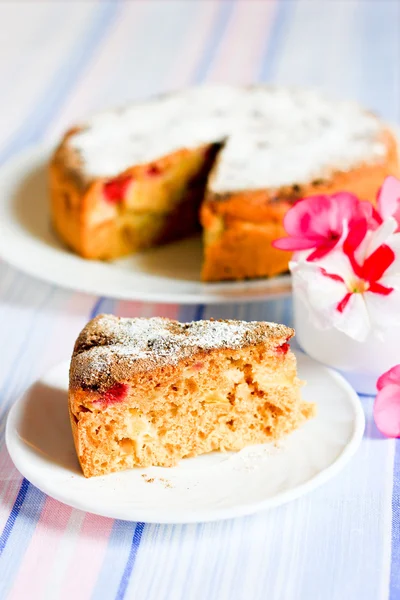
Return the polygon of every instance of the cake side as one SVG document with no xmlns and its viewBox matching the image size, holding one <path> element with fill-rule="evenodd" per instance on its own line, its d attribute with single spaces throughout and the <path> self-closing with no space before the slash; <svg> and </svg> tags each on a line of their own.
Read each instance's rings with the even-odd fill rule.
<svg viewBox="0 0 400 600">
<path fill-rule="evenodd" d="M 121 320 L 107 316 L 101 316 L 89 324 L 78 338 L 71 364 L 69 403 L 71 422 L 77 453 L 86 477 L 133 467 L 155 465 L 172 466 L 182 458 L 216 450 L 238 450 L 247 445 L 279 439 L 297 427 L 314 413 L 314 406 L 301 401 L 295 356 L 290 352 L 287 340 L 294 334 L 289 328 L 262 323 L 222 322 L 203 322 L 183 325 L 165 319 Z"/>
<path fill-rule="evenodd" d="M 381 134 L 381 139 L 386 149 L 385 154 L 373 164 L 364 163 L 348 171 L 332 171 L 324 178 L 316 179 L 305 184 L 298 183 L 277 189 L 226 193 L 208 193 L 206 199 L 201 208 L 201 223 L 203 228 L 204 258 L 202 273 L 202 280 L 207 281 L 234 280 L 261 277 L 270 277 L 287 271 L 291 254 L 273 248 L 272 243 L 275 239 L 284 236 L 283 219 L 287 211 L 293 203 L 302 198 L 314 195 L 332 194 L 344 191 L 348 192 L 373 203 L 384 180 L 388 175 L 400 176 L 400 165 L 397 140 L 389 129 L 384 129 Z"/>
<path fill-rule="evenodd" d="M 151 163 L 135 165 L 113 178 L 93 177 L 87 174 L 79 154 L 71 149 L 69 142 L 72 134 L 68 134 L 56 151 L 50 165 L 51 212 L 54 228 L 64 242 L 72 249 L 85 258 L 102 259 L 111 259 L 188 236 L 199 230 L 199 207 L 204 195 L 208 175 L 219 147 L 215 145 L 202 146 L 192 150 L 183 149 Z"/>
</svg>

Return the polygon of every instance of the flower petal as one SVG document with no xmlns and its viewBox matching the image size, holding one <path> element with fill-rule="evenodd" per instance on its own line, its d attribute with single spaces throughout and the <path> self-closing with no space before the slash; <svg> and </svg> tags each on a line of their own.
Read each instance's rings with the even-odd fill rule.
<svg viewBox="0 0 400 600">
<path fill-rule="evenodd" d="M 369 256 L 380 246 L 384 244 L 390 245 L 389 241 L 392 239 L 397 227 L 397 224 L 394 218 L 390 217 L 384 221 L 378 228 L 371 232 L 368 232 L 365 248 L 365 253 L 364 258 Z M 400 242 L 400 235 L 399 240 Z"/>
<path fill-rule="evenodd" d="M 393 176 L 388 176 L 385 180 L 378 194 L 377 202 L 379 211 L 383 219 L 384 219 L 390 216 L 396 216 L 400 208 L 400 180 Z"/>
<path fill-rule="evenodd" d="M 364 341 L 370 332 L 370 321 L 367 309 L 362 294 L 352 294 L 347 300 L 342 312 L 337 309 L 350 290 L 338 274 L 339 269 L 332 269 L 330 273 L 325 274 L 319 265 L 325 261 L 318 263 L 302 262 L 289 264 L 293 277 L 293 286 L 305 304 L 314 323 L 321 329 L 335 328 L 358 341 Z M 344 274 L 347 278 L 346 266 L 348 262 L 344 254 L 338 251 L 332 253 L 337 256 L 337 262 L 341 263 L 341 257 L 345 262 Z M 332 258 L 328 263 L 333 263 Z"/>
<path fill-rule="evenodd" d="M 337 310 L 341 313 L 343 313 L 347 305 L 351 299 L 352 293 L 348 292 L 344 297 L 339 303 L 337 306 Z"/>
<path fill-rule="evenodd" d="M 333 321 L 337 306 L 347 292 L 347 288 L 343 281 L 326 277 L 315 263 L 295 263 L 291 262 L 290 267 L 293 277 L 293 287 L 306 305 L 311 317 L 318 327 L 324 329 L 332 326 Z"/>
<path fill-rule="evenodd" d="M 380 390 L 387 385 L 394 384 L 400 386 L 400 364 L 393 367 L 389 370 L 380 376 L 377 382 L 377 388 L 380 392 Z"/>
<path fill-rule="evenodd" d="M 313 261 L 321 259 L 323 257 L 329 253 L 335 246 L 337 242 L 328 242 L 317 247 L 314 251 L 309 254 L 307 260 L 309 261 Z"/>
<path fill-rule="evenodd" d="M 345 309 L 341 312 L 337 311 L 337 316 L 335 317 L 334 326 L 341 331 L 353 339 L 360 342 L 365 341 L 371 329 L 371 324 L 369 315 L 366 304 L 364 300 L 363 294 L 357 293 L 353 293 L 347 303 Z"/>
<path fill-rule="evenodd" d="M 349 287 L 354 278 L 354 272 L 348 257 L 344 254 L 340 248 L 336 248 L 331 252 L 322 258 L 318 261 L 318 265 L 327 272 L 331 274 L 339 275 L 346 283 Z"/>
<path fill-rule="evenodd" d="M 379 391 L 376 397 L 374 405 L 374 417 L 376 425 L 381 432 L 388 437 L 400 437 L 400 385 L 389 384 Z"/>
<path fill-rule="evenodd" d="M 395 327 L 400 325 L 400 292 L 395 290 L 388 295 L 385 296 L 368 291 L 364 293 L 364 299 L 373 329 L 378 333 L 382 333 Z"/>
<path fill-rule="evenodd" d="M 362 278 L 372 284 L 379 281 L 385 272 L 395 259 L 395 255 L 392 249 L 384 243 L 374 251 L 371 255 L 367 257 L 362 267 Z"/>
<path fill-rule="evenodd" d="M 359 216 L 367 219 L 369 229 L 374 230 L 380 225 L 382 224 L 382 218 L 380 214 L 370 202 L 366 201 L 361 201 L 358 207 Z"/>
<path fill-rule="evenodd" d="M 400 261 L 400 233 L 396 233 L 386 238 L 386 243 L 393 251 L 395 255 L 395 260 L 387 269 L 383 277 L 385 280 L 389 276 L 395 276 L 399 275 L 400 271 L 399 267 Z"/>
<path fill-rule="evenodd" d="M 360 200 L 354 195 L 347 192 L 340 192 L 330 196 L 330 201 L 331 203 L 329 211 L 330 221 L 330 227 L 332 231 L 341 231 L 343 222 L 351 222 L 357 214 L 357 218 L 359 218 L 359 210 Z"/>
<path fill-rule="evenodd" d="M 368 224 L 366 218 L 357 220 L 350 229 L 346 239 L 344 241 L 343 246 L 343 250 L 346 255 L 349 259 L 352 265 L 354 271 L 358 276 L 362 276 L 359 272 L 359 265 L 355 259 L 355 254 L 360 245 L 365 238 L 368 230 Z"/>
<path fill-rule="evenodd" d="M 288 234 L 293 237 L 324 238 L 329 229 L 329 224 L 326 220 L 330 210 L 331 204 L 329 197 L 325 196 L 313 196 L 298 201 L 286 214 L 284 218 L 284 227 Z"/>
<path fill-rule="evenodd" d="M 328 253 L 340 242 L 345 228 L 347 232 L 347 223 L 362 219 L 366 222 L 363 212 L 359 210 L 360 202 L 356 196 L 346 192 L 342 192 L 329 196 L 321 195 L 311 196 L 298 201 L 285 215 L 283 225 L 289 237 L 278 239 L 273 242 L 274 247 L 285 250 L 295 250 L 316 249 L 316 254 L 310 255 L 309 260 L 315 260 Z"/>
<path fill-rule="evenodd" d="M 273 241 L 272 246 L 276 248 L 281 250 L 292 251 L 300 250 L 311 249 L 315 247 L 315 242 L 305 237 L 304 238 L 294 237 L 284 237 Z"/>
</svg>

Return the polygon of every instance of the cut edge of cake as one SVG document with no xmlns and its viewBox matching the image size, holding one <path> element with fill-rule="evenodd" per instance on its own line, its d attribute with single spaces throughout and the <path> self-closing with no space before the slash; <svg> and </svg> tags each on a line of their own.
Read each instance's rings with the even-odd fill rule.
<svg viewBox="0 0 400 600">
<path fill-rule="evenodd" d="M 274 276 L 287 271 L 291 253 L 276 249 L 272 245 L 273 241 L 286 235 L 283 223 L 284 216 L 293 204 L 305 197 L 317 195 L 329 195 L 345 191 L 374 204 L 379 190 L 383 182 L 388 175 L 400 176 L 399 145 L 391 129 L 383 128 L 381 132 L 381 140 L 387 150 L 381 161 L 373 163 L 364 162 L 348 171 L 331 170 L 322 177 L 316 178 L 305 184 L 300 182 L 279 189 L 240 191 L 227 194 L 209 191 L 200 209 L 200 219 L 203 230 L 203 249 L 204 255 L 201 278 L 206 282 L 251 279 Z M 212 170 L 209 178 L 213 177 Z"/>
</svg>

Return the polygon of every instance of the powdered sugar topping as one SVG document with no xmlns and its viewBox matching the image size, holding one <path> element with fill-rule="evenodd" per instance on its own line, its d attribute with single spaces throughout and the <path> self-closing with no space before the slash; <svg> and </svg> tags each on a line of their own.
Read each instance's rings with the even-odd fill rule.
<svg viewBox="0 0 400 600">
<path fill-rule="evenodd" d="M 205 350 L 228 348 L 235 349 L 246 345 L 260 343 L 272 339 L 278 345 L 292 335 L 293 331 L 285 326 L 272 323 L 235 321 L 199 321 L 183 324 L 167 319 L 156 317 L 148 319 L 138 318 L 134 319 L 120 318 L 110 315 L 101 315 L 87 325 L 80 335 L 77 341 L 71 366 L 71 382 L 72 386 L 107 388 L 115 381 L 123 381 L 129 377 L 133 371 L 139 372 L 147 371 L 158 366 L 177 364 L 180 359 L 187 358 L 200 351 Z"/>
<path fill-rule="evenodd" d="M 69 143 L 80 154 L 86 175 L 93 177 L 114 177 L 133 165 L 150 162 L 181 148 L 193 148 L 214 142 L 226 141 L 210 184 L 211 191 L 218 193 L 249 189 L 272 188 L 288 185 L 306 183 L 310 180 L 329 176 L 333 170 L 349 170 L 361 164 L 383 159 L 386 151 L 384 143 L 380 139 L 382 123 L 354 103 L 330 101 L 315 91 L 299 90 L 261 86 L 242 88 L 226 86 L 206 86 L 154 99 L 146 103 L 135 104 L 123 110 L 107 112 L 94 117 L 85 124 L 82 130 L 71 137 Z"/>
</svg>

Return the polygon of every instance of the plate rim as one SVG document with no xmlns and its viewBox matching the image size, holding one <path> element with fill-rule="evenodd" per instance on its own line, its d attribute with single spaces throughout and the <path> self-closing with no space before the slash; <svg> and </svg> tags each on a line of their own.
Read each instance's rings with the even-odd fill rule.
<svg viewBox="0 0 400 600">
<path fill-rule="evenodd" d="M 144 291 L 139 288 L 137 283 L 135 289 L 122 286 L 118 289 L 108 290 L 106 285 L 100 290 L 97 284 L 92 285 L 90 277 L 82 278 L 78 285 L 61 275 L 62 269 L 54 269 L 50 273 L 32 263 L 28 263 L 16 253 L 10 250 L 7 243 L 9 234 L 6 230 L 7 222 L 0 218 L 0 258 L 21 272 L 42 281 L 70 290 L 88 294 L 122 300 L 156 302 L 168 304 L 227 304 L 245 302 L 260 302 L 270 299 L 277 299 L 287 297 L 291 294 L 291 278 L 290 274 L 279 275 L 270 279 L 265 278 L 236 282 L 218 282 L 206 284 L 199 282 L 194 283 L 208 287 L 209 291 L 177 292 L 167 292 L 150 290 Z M 32 144 L 15 154 L 0 167 L 0 191 L 3 178 L 8 182 L 12 181 L 8 173 L 14 169 L 21 168 L 21 163 L 46 166 L 45 157 L 49 158 L 56 145 L 51 139 L 37 144 Z M 4 214 L 11 205 L 9 196 L 5 195 L 0 201 L 0 212 Z M 87 263 L 88 261 L 73 253 L 71 258 Z M 34 235 L 26 231 L 26 239 L 34 239 Z M 150 274 L 138 273 L 147 277 L 159 277 Z M 234 286 L 244 288 L 236 291 Z M 69 253 L 66 248 L 63 255 Z M 274 282 L 269 288 L 268 282 Z M 95 260 L 95 265 L 102 262 Z M 19 222 L 14 218 L 13 223 Z"/>
<path fill-rule="evenodd" d="M 302 496 L 318 488 L 339 473 L 356 453 L 362 441 L 365 428 L 365 417 L 360 398 L 347 380 L 337 371 L 318 362 L 302 352 L 295 350 L 297 358 L 327 373 L 340 387 L 346 391 L 346 398 L 353 411 L 354 416 L 352 433 L 349 440 L 332 464 L 317 473 L 305 482 L 289 490 L 284 491 L 264 500 L 226 508 L 218 508 L 199 510 L 192 514 L 185 512 L 183 518 L 178 518 L 172 513 L 169 517 L 155 518 L 154 510 L 148 511 L 138 508 L 130 518 L 124 511 L 102 510 L 89 507 L 86 501 L 79 502 L 75 500 L 69 501 L 49 487 L 46 482 L 35 476 L 31 476 L 15 446 L 18 435 L 15 425 L 18 421 L 19 412 L 27 395 L 33 386 L 45 376 L 49 376 L 53 371 L 69 364 L 68 360 L 62 361 L 49 368 L 28 387 L 19 397 L 10 409 L 7 418 L 5 436 L 5 441 L 11 460 L 22 476 L 44 493 L 62 503 L 77 509 L 104 517 L 134 522 L 140 522 L 158 524 L 187 524 L 213 522 L 251 515 L 285 504 Z"/>
</svg>

